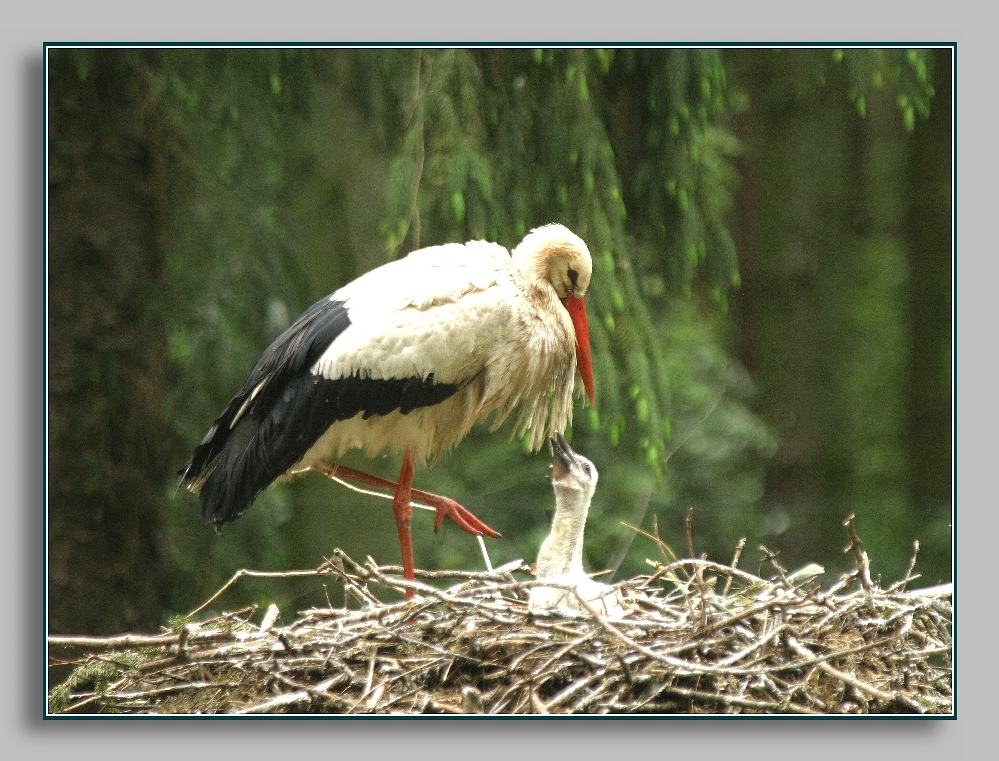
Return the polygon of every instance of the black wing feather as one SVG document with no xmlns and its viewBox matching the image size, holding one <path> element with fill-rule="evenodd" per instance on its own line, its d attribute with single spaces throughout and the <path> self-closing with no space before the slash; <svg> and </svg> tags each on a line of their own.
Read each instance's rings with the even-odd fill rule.
<svg viewBox="0 0 999 761">
<path fill-rule="evenodd" d="M 211 472 L 218 456 L 226 447 L 233 429 L 233 421 L 259 384 L 266 380 L 267 384 L 253 401 L 252 409 L 269 407 L 276 393 L 280 392 L 283 380 L 311 367 L 337 336 L 349 327 L 350 320 L 343 302 L 326 297 L 310 307 L 287 329 L 277 337 L 258 359 L 239 392 L 232 398 L 193 453 L 190 463 L 180 471 L 178 484 L 189 483 L 198 484 Z"/>
<path fill-rule="evenodd" d="M 240 391 L 227 405 L 180 474 L 180 483 L 188 483 L 194 491 L 200 490 L 202 515 L 218 528 L 242 514 L 261 491 L 295 465 L 332 424 L 361 414 L 364 419 L 398 410 L 405 414 L 415 409 L 444 401 L 459 389 L 460 384 L 436 383 L 432 374 L 427 377 L 376 379 L 356 375 L 330 380 L 309 372 L 321 355 L 351 323 L 344 303 L 327 298 L 311 307 L 261 355 Z M 251 395 L 263 383 L 255 398 Z"/>
</svg>

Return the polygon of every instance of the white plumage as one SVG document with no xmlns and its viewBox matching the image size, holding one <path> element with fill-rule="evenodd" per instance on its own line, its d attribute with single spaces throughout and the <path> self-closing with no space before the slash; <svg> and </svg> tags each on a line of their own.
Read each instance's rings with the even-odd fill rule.
<svg viewBox="0 0 999 761">
<path fill-rule="evenodd" d="M 578 366 L 590 401 L 594 400 L 584 297 L 591 277 L 591 259 L 585 243 L 561 224 L 534 229 L 513 251 L 482 241 L 428 247 L 364 274 L 311 307 L 262 354 L 243 387 L 219 417 L 181 475 L 193 490 L 201 492 L 203 515 L 219 525 L 240 515 L 264 487 L 286 474 L 312 468 L 328 474 L 336 467 L 329 458 L 359 447 L 372 457 L 387 448 L 404 456 L 403 474 L 397 484 L 350 471 L 359 480 L 395 487 L 397 520 L 407 566 L 408 504 L 413 462 L 434 458 L 464 437 L 477 420 L 489 420 L 494 428 L 513 416 L 513 435 L 527 434 L 533 450 L 571 422 L 574 383 Z M 492 532 L 464 510 L 465 526 Z M 438 508 L 455 520 L 452 503 Z"/>
<path fill-rule="evenodd" d="M 335 426 L 305 460 L 362 447 L 371 457 L 387 448 L 403 453 L 408 447 L 418 460 L 436 456 L 467 434 L 475 421 L 494 415 L 493 426 L 498 427 L 520 404 L 523 409 L 511 434 L 529 432 L 531 448 L 536 450 L 555 432 L 571 424 L 573 380 L 576 371 L 575 334 L 568 312 L 547 294 L 532 287 L 529 268 L 519 267 L 548 246 L 568 243 L 581 253 L 581 267 L 589 280 L 589 256 L 584 243 L 562 226 L 553 225 L 533 232 L 514 256 L 500 245 L 481 241 L 429 247 L 363 275 L 331 295 L 329 299 L 343 301 L 352 323 L 329 347 L 311 369 L 313 373 L 332 380 L 356 373 L 372 378 L 434 377 L 436 383 L 460 384 L 457 395 L 421 412 L 392 413 L 379 420 Z"/>
</svg>

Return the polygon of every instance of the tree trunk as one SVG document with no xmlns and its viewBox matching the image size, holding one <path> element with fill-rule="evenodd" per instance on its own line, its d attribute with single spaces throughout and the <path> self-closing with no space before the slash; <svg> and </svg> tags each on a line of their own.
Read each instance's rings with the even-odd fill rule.
<svg viewBox="0 0 999 761">
<path fill-rule="evenodd" d="M 161 484 L 166 484 L 173 456 L 163 456 L 165 426 L 161 417 L 161 393 L 168 385 L 160 296 L 162 253 L 158 244 L 157 196 L 163 174 L 155 163 L 153 145 L 162 136 L 155 114 L 145 109 L 143 78 L 135 76 L 136 54 L 125 51 L 94 56 L 85 51 L 55 50 L 49 57 L 49 264 L 48 377 L 49 383 L 48 564 L 49 624 L 51 632 L 110 631 L 154 625 L 164 594 L 159 540 Z"/>
</svg>

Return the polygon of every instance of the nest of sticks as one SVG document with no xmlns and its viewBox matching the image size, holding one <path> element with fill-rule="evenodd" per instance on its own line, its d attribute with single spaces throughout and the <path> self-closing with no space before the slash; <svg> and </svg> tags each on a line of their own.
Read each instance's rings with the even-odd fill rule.
<svg viewBox="0 0 999 761">
<path fill-rule="evenodd" d="M 948 714 L 952 712 L 952 620 L 951 585 L 908 590 L 914 574 L 884 588 L 872 580 L 867 556 L 848 518 L 849 547 L 855 567 L 826 590 L 819 586 L 816 566 L 789 574 L 763 546 L 766 574 L 760 576 L 737 568 L 743 541 L 728 565 L 694 557 L 655 564 L 655 571 L 614 584 L 626 604 L 627 615 L 610 620 L 582 599 L 586 614 L 528 611 L 528 591 L 538 584 L 522 561 L 488 572 L 418 571 L 415 583 L 401 580 L 399 567 L 356 563 L 340 551 L 316 569 L 275 573 L 240 571 L 213 597 L 171 631 L 104 638 L 54 637 L 49 638 L 50 665 L 75 665 L 72 675 L 49 694 L 50 713 L 207 714 L 899 714 Z M 197 620 L 239 578 L 249 575 L 279 577 L 316 576 L 342 585 L 347 606 L 303 610 L 285 624 L 274 605 L 261 614 L 255 607 Z M 408 590 L 416 594 L 408 600 L 384 602 Z"/>
</svg>

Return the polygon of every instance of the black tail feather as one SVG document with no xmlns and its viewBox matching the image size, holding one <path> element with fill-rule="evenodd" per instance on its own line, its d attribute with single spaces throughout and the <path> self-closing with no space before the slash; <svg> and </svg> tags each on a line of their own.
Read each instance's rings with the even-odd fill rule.
<svg viewBox="0 0 999 761">
<path fill-rule="evenodd" d="M 200 494 L 201 516 L 219 531 L 225 523 L 236 519 L 246 511 L 259 493 L 282 473 L 268 473 L 256 466 L 260 420 L 253 415 L 243 419 L 229 435 L 223 450 L 216 459 L 211 473 L 204 482 Z"/>
</svg>

